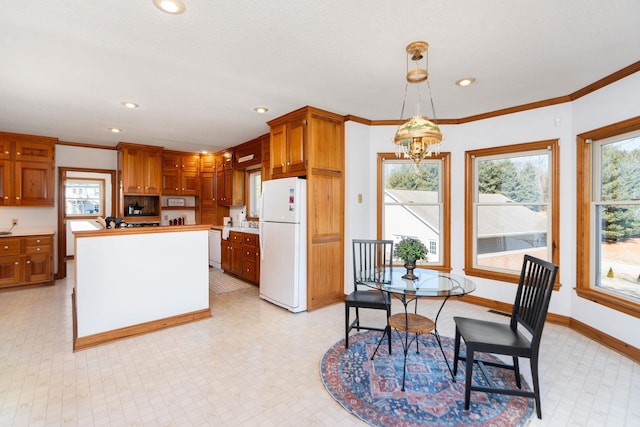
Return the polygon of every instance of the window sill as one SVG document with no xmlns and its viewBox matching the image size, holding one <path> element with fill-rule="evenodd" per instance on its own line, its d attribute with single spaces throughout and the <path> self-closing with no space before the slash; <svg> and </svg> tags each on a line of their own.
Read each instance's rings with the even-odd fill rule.
<svg viewBox="0 0 640 427">
<path fill-rule="evenodd" d="M 514 274 L 493 271 L 474 268 L 466 268 L 463 270 L 467 276 L 479 277 L 508 283 L 518 284 L 520 279 L 520 273 Z M 561 286 L 557 278 L 553 290 L 558 292 Z"/>
</svg>

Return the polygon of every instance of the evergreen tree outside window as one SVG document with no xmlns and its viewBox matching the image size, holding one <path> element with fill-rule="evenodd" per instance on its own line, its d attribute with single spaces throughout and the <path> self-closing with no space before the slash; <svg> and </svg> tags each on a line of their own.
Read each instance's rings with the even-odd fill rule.
<svg viewBox="0 0 640 427">
<path fill-rule="evenodd" d="M 467 197 L 465 211 L 465 274 L 517 283 L 524 254 L 529 254 L 558 264 L 558 192 L 557 139 L 470 151 L 466 152 L 466 175 Z"/>
<path fill-rule="evenodd" d="M 640 116 L 578 134 L 577 143 L 576 289 L 578 296 L 636 317 L 640 317 Z"/>
<path fill-rule="evenodd" d="M 593 172 L 592 176 L 594 192 L 592 206 L 595 225 L 594 229 L 594 285 L 601 290 L 640 302 L 640 131 L 592 142 L 594 152 L 593 159 Z"/>
<path fill-rule="evenodd" d="M 403 238 L 409 237 L 418 239 L 427 246 L 429 253 L 426 260 L 419 260 L 417 264 L 435 269 L 450 270 L 449 235 L 450 222 L 449 169 L 449 153 L 441 153 L 423 161 L 417 165 L 411 160 L 399 159 L 392 153 L 378 153 L 378 210 L 379 214 L 378 227 L 378 238 L 392 240 L 397 243 Z"/>
</svg>

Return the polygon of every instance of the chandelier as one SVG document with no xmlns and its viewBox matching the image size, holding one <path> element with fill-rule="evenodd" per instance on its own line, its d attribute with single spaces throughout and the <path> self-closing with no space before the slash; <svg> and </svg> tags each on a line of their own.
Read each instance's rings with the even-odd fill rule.
<svg viewBox="0 0 640 427">
<path fill-rule="evenodd" d="M 435 122 L 435 109 L 428 80 L 427 60 L 423 54 L 428 51 L 428 43 L 423 41 L 415 41 L 406 46 L 406 51 L 408 55 L 407 62 L 407 72 L 404 99 L 401 112 L 401 119 L 403 119 L 409 84 L 415 85 L 418 96 L 418 101 L 416 105 L 416 113 L 400 126 L 396 132 L 394 139 L 396 146 L 396 156 L 412 159 L 417 165 L 422 160 L 440 151 L 440 144 L 443 138 L 442 134 L 438 126 L 427 117 L 420 113 L 420 105 L 422 98 L 420 91 L 420 84 L 424 82 L 429 96 L 431 108 Z M 409 56 L 415 64 L 415 69 L 409 70 Z M 425 58 L 425 66 L 421 68 L 420 61 Z"/>
</svg>

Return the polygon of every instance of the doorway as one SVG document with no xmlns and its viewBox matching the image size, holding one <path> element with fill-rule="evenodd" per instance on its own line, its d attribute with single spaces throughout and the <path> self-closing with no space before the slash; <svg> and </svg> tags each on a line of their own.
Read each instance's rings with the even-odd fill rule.
<svg viewBox="0 0 640 427">
<path fill-rule="evenodd" d="M 58 229 L 57 272 L 55 280 L 67 277 L 66 261 L 74 258 L 74 240 L 72 230 L 72 224 L 76 229 L 92 227 L 98 216 L 106 217 L 114 216 L 116 200 L 115 181 L 115 170 L 76 168 L 58 167 Z"/>
</svg>

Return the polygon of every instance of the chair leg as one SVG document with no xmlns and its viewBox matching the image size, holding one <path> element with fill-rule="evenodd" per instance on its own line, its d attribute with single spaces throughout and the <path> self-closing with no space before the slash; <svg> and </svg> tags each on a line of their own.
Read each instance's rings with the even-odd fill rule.
<svg viewBox="0 0 640 427">
<path fill-rule="evenodd" d="M 514 371 L 515 375 L 516 385 L 518 389 L 521 389 L 521 377 L 519 367 L 519 361 L 518 357 L 513 356 L 513 361 Z"/>
<path fill-rule="evenodd" d="M 455 376 L 457 375 L 457 371 L 459 359 L 460 343 L 461 337 L 459 332 L 457 328 L 456 327 L 455 338 L 454 358 L 453 363 L 453 380 L 455 383 Z"/>
<path fill-rule="evenodd" d="M 355 323 L 357 331 L 360 331 L 359 318 L 359 308 L 357 307 L 355 307 L 355 319 L 356 323 Z"/>
<path fill-rule="evenodd" d="M 531 372 L 533 384 L 534 394 L 536 409 L 537 417 L 541 420 L 541 403 L 539 386 L 538 371 L 538 364 L 537 355 L 534 354 L 530 359 Z"/>
<path fill-rule="evenodd" d="M 350 310 L 349 306 L 345 303 L 345 348 L 349 349 L 349 329 L 350 321 L 349 323 Z"/>
<path fill-rule="evenodd" d="M 391 333 L 391 328 L 388 322 L 388 320 L 391 315 L 391 311 L 390 307 L 387 307 L 387 324 L 385 330 L 386 333 L 388 338 L 388 348 L 389 356 L 391 356 L 392 352 Z"/>
<path fill-rule="evenodd" d="M 467 346 L 466 356 L 465 377 L 465 400 L 464 409 L 469 411 L 470 402 L 470 398 L 472 378 L 472 373 L 474 362 L 474 351 Z"/>
</svg>

